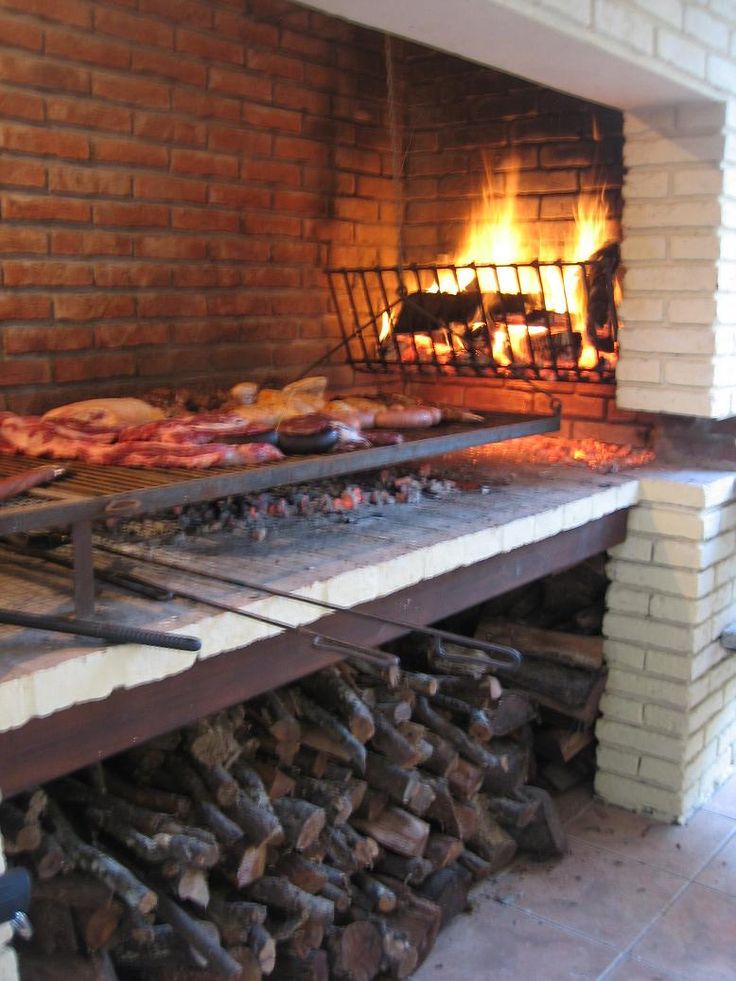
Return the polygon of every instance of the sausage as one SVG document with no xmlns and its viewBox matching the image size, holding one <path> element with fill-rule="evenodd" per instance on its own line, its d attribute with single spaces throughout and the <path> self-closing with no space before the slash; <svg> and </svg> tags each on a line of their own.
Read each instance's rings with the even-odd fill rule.
<svg viewBox="0 0 736 981">
<path fill-rule="evenodd" d="M 427 407 L 396 407 L 392 406 L 377 413 L 375 419 L 375 428 L 401 429 L 428 428 L 436 424 L 436 415 Z"/>
<path fill-rule="evenodd" d="M 12 476 L 0 480 L 0 500 L 11 498 L 21 494 L 35 487 L 52 481 L 65 474 L 64 467 L 52 466 L 45 466 Z"/>
</svg>

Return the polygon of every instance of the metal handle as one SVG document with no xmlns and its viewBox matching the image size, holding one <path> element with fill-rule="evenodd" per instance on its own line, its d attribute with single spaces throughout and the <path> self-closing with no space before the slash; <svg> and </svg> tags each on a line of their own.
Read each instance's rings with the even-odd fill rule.
<svg viewBox="0 0 736 981">
<path fill-rule="evenodd" d="M 346 641 L 315 633 L 312 640 L 312 646 L 319 649 L 347 655 L 358 656 L 362 659 L 382 668 L 391 668 L 399 665 L 399 658 L 392 654 Z"/>
<path fill-rule="evenodd" d="M 484 642 L 484 649 L 477 648 L 481 657 L 474 657 L 458 653 L 447 653 L 440 638 L 434 638 L 433 649 L 436 656 L 445 662 L 473 668 L 482 668 L 487 670 L 498 669 L 509 671 L 517 670 L 521 666 L 522 660 L 522 653 L 515 648 L 490 642 Z M 485 652 L 492 648 L 496 653 L 504 655 L 510 660 L 501 661 L 490 656 Z"/>
<path fill-rule="evenodd" d="M 49 615 L 32 614 L 0 608 L 0 623 L 18 626 L 107 640 L 117 643 L 138 643 L 143 645 L 192 652 L 201 650 L 201 640 L 191 636 L 178 635 L 120 624 L 81 619 L 75 620 Z"/>
</svg>

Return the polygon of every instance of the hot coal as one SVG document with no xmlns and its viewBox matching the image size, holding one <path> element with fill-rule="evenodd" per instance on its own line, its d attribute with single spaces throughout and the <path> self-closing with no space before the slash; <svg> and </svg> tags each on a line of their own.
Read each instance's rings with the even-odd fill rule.
<svg viewBox="0 0 736 981">
<path fill-rule="evenodd" d="M 477 292 L 463 292 L 452 294 L 443 292 L 429 293 L 420 291 L 408 294 L 404 300 L 394 329 L 397 334 L 416 333 L 428 333 L 454 323 L 467 323 L 473 320 L 481 304 L 481 295 Z"/>
</svg>

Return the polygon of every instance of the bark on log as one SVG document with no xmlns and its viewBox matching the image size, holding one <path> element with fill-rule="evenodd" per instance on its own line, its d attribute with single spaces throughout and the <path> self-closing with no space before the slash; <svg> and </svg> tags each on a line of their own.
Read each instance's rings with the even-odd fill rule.
<svg viewBox="0 0 736 981">
<path fill-rule="evenodd" d="M 541 788 L 529 786 L 521 789 L 520 795 L 539 804 L 534 820 L 522 828 L 509 828 L 509 832 L 515 839 L 519 847 L 530 854 L 536 859 L 541 860 L 565 854 L 567 847 L 567 838 L 558 812 L 549 794 Z"/>
<path fill-rule="evenodd" d="M 393 806 L 386 809 L 376 820 L 369 822 L 356 819 L 354 823 L 358 830 L 366 834 L 388 849 L 404 856 L 422 856 L 430 833 L 430 826 L 426 822 L 399 808 Z"/>
<path fill-rule="evenodd" d="M 228 977 L 237 978 L 241 973 L 241 966 L 220 945 L 203 923 L 193 918 L 172 900 L 162 892 L 159 896 L 158 914 L 163 920 L 171 925 L 178 934 L 202 956 L 208 969 L 216 977 Z"/>
<path fill-rule="evenodd" d="M 376 865 L 376 872 L 396 878 L 408 885 L 420 885 L 434 869 L 433 865 L 427 858 L 418 856 L 406 857 L 387 851 L 382 854 Z"/>
<path fill-rule="evenodd" d="M 300 958 L 293 955 L 280 954 L 277 960 L 277 964 L 271 977 L 276 981 L 329 981 L 329 967 L 327 953 L 324 949 L 314 950 L 305 958 Z"/>
<path fill-rule="evenodd" d="M 331 975 L 341 981 L 371 981 L 379 973 L 383 956 L 383 945 L 381 935 L 371 921 L 367 919 L 351 923 L 332 932 L 327 942 L 327 949 L 330 959 Z"/>
<path fill-rule="evenodd" d="M 371 746 L 377 753 L 382 754 L 390 761 L 401 767 L 411 767 L 417 765 L 422 756 L 409 741 L 382 715 L 377 714 L 374 718 L 376 731 L 371 741 Z"/>
<path fill-rule="evenodd" d="M 225 900 L 221 895 L 213 894 L 207 909 L 208 918 L 212 920 L 219 930 L 222 940 L 226 947 L 247 944 L 249 934 L 253 926 L 265 924 L 268 909 L 263 904 L 241 900 L 231 901 Z"/>
<path fill-rule="evenodd" d="M 347 725 L 350 731 L 361 743 L 365 743 L 372 737 L 375 730 L 372 713 L 360 697 L 335 668 L 327 668 L 315 675 L 301 679 L 299 685 L 312 699 L 337 713 L 341 721 Z"/>
<path fill-rule="evenodd" d="M 442 912 L 442 926 L 446 926 L 454 917 L 466 909 L 468 893 L 472 880 L 471 876 L 465 869 L 458 865 L 454 865 L 450 867 L 440 869 L 432 874 L 422 885 L 418 890 L 419 894 L 437 904 Z"/>
<path fill-rule="evenodd" d="M 462 853 L 464 846 L 462 839 L 435 832 L 429 834 L 424 856 L 437 869 L 442 869 L 455 862 Z"/>
<path fill-rule="evenodd" d="M 116 860 L 99 849 L 85 843 L 80 839 L 54 801 L 50 801 L 48 809 L 49 817 L 53 823 L 58 840 L 73 862 L 79 869 L 86 871 L 105 884 L 129 906 L 143 913 L 149 912 L 157 906 L 157 895 Z"/>
<path fill-rule="evenodd" d="M 491 619 L 481 621 L 474 635 L 478 638 L 514 647 L 527 655 L 594 672 L 603 666 L 603 648 L 602 637 L 560 632 L 523 625 L 504 620 Z"/>
<path fill-rule="evenodd" d="M 336 718 L 301 692 L 299 692 L 295 701 L 300 714 L 325 732 L 328 737 L 343 748 L 349 759 L 361 774 L 365 771 L 365 746 Z"/>
<path fill-rule="evenodd" d="M 325 825 L 326 821 L 325 810 L 306 801 L 294 798 L 283 798 L 273 803 L 275 811 L 283 829 L 287 845 L 298 851 L 303 851 L 316 841 Z"/>
<path fill-rule="evenodd" d="M 392 800 L 401 805 L 407 804 L 412 797 L 419 783 L 419 776 L 415 770 L 402 767 L 389 761 L 383 756 L 370 751 L 367 755 L 366 768 L 366 780 L 370 786 L 386 793 Z"/>
<path fill-rule="evenodd" d="M 377 913 L 386 914 L 393 912 L 397 904 L 396 894 L 375 877 L 363 872 L 359 872 L 352 878 L 357 888 L 353 897 L 353 902 Z"/>
<path fill-rule="evenodd" d="M 300 914 L 327 926 L 334 921 L 334 908 L 332 903 L 320 896 L 312 895 L 300 889 L 284 878 L 272 876 L 265 876 L 249 887 L 248 894 L 254 901 L 273 907 L 289 915 Z"/>
<path fill-rule="evenodd" d="M 478 813 L 479 817 L 476 833 L 468 841 L 469 848 L 478 855 L 490 865 L 491 873 L 495 873 L 507 865 L 513 858 L 517 849 L 515 840 L 491 815 L 487 800 L 481 797 L 479 801 Z"/>
</svg>

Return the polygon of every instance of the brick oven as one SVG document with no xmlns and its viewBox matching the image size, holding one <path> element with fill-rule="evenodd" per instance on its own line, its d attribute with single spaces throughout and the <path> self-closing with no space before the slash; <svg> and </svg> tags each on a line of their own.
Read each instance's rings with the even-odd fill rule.
<svg viewBox="0 0 736 981">
<path fill-rule="evenodd" d="M 484 186 L 503 196 L 513 184 L 522 223 L 563 239 L 582 194 L 604 202 L 610 237 L 620 239 L 624 274 L 615 374 L 556 377 L 412 375 L 403 391 L 463 408 L 541 415 L 560 405 L 562 436 L 660 448 L 658 462 L 629 474 L 545 479 L 528 468 L 494 511 L 486 503 L 456 520 L 438 516 L 417 530 L 392 522 L 390 534 L 349 538 L 334 552 L 290 540 L 275 554 L 276 583 L 347 606 L 364 605 L 425 623 L 600 550 L 610 554 L 604 650 L 610 673 L 598 725 L 597 792 L 608 801 L 669 820 L 684 820 L 733 769 L 736 740 L 736 662 L 719 637 L 735 615 L 736 482 L 730 421 L 736 414 L 736 346 L 733 187 L 736 17 L 727 2 L 613 0 L 474 0 L 449 20 L 442 0 L 417 5 L 324 0 L 311 9 L 283 0 L 33 0 L 8 0 L 2 5 L 0 211 L 0 410 L 31 414 L 80 397 L 144 393 L 157 386 L 222 387 L 244 380 L 287 382 L 334 347 L 337 355 L 323 369 L 338 390 L 396 386 L 396 372 L 365 374 L 346 362 L 325 269 L 453 262 Z M 296 638 L 286 664 L 276 628 L 171 600 L 156 622 L 203 638 L 202 658 L 132 647 L 72 648 L 21 639 L 0 685 L 1 753 L 19 753 L 29 774 L 56 775 L 91 762 L 88 741 L 94 732 L 100 757 L 192 719 L 192 685 L 199 716 L 331 661 Z M 296 625 L 309 623 L 309 609 L 239 591 L 237 601 Z M 354 641 L 379 645 L 400 631 L 352 629 Z M 13 956 L 8 947 L 0 955 L 1 977 L 14 977 Z M 55 740 L 54 767 L 47 774 L 42 757 Z M 150 625 L 144 603 L 133 619 Z"/>
</svg>

